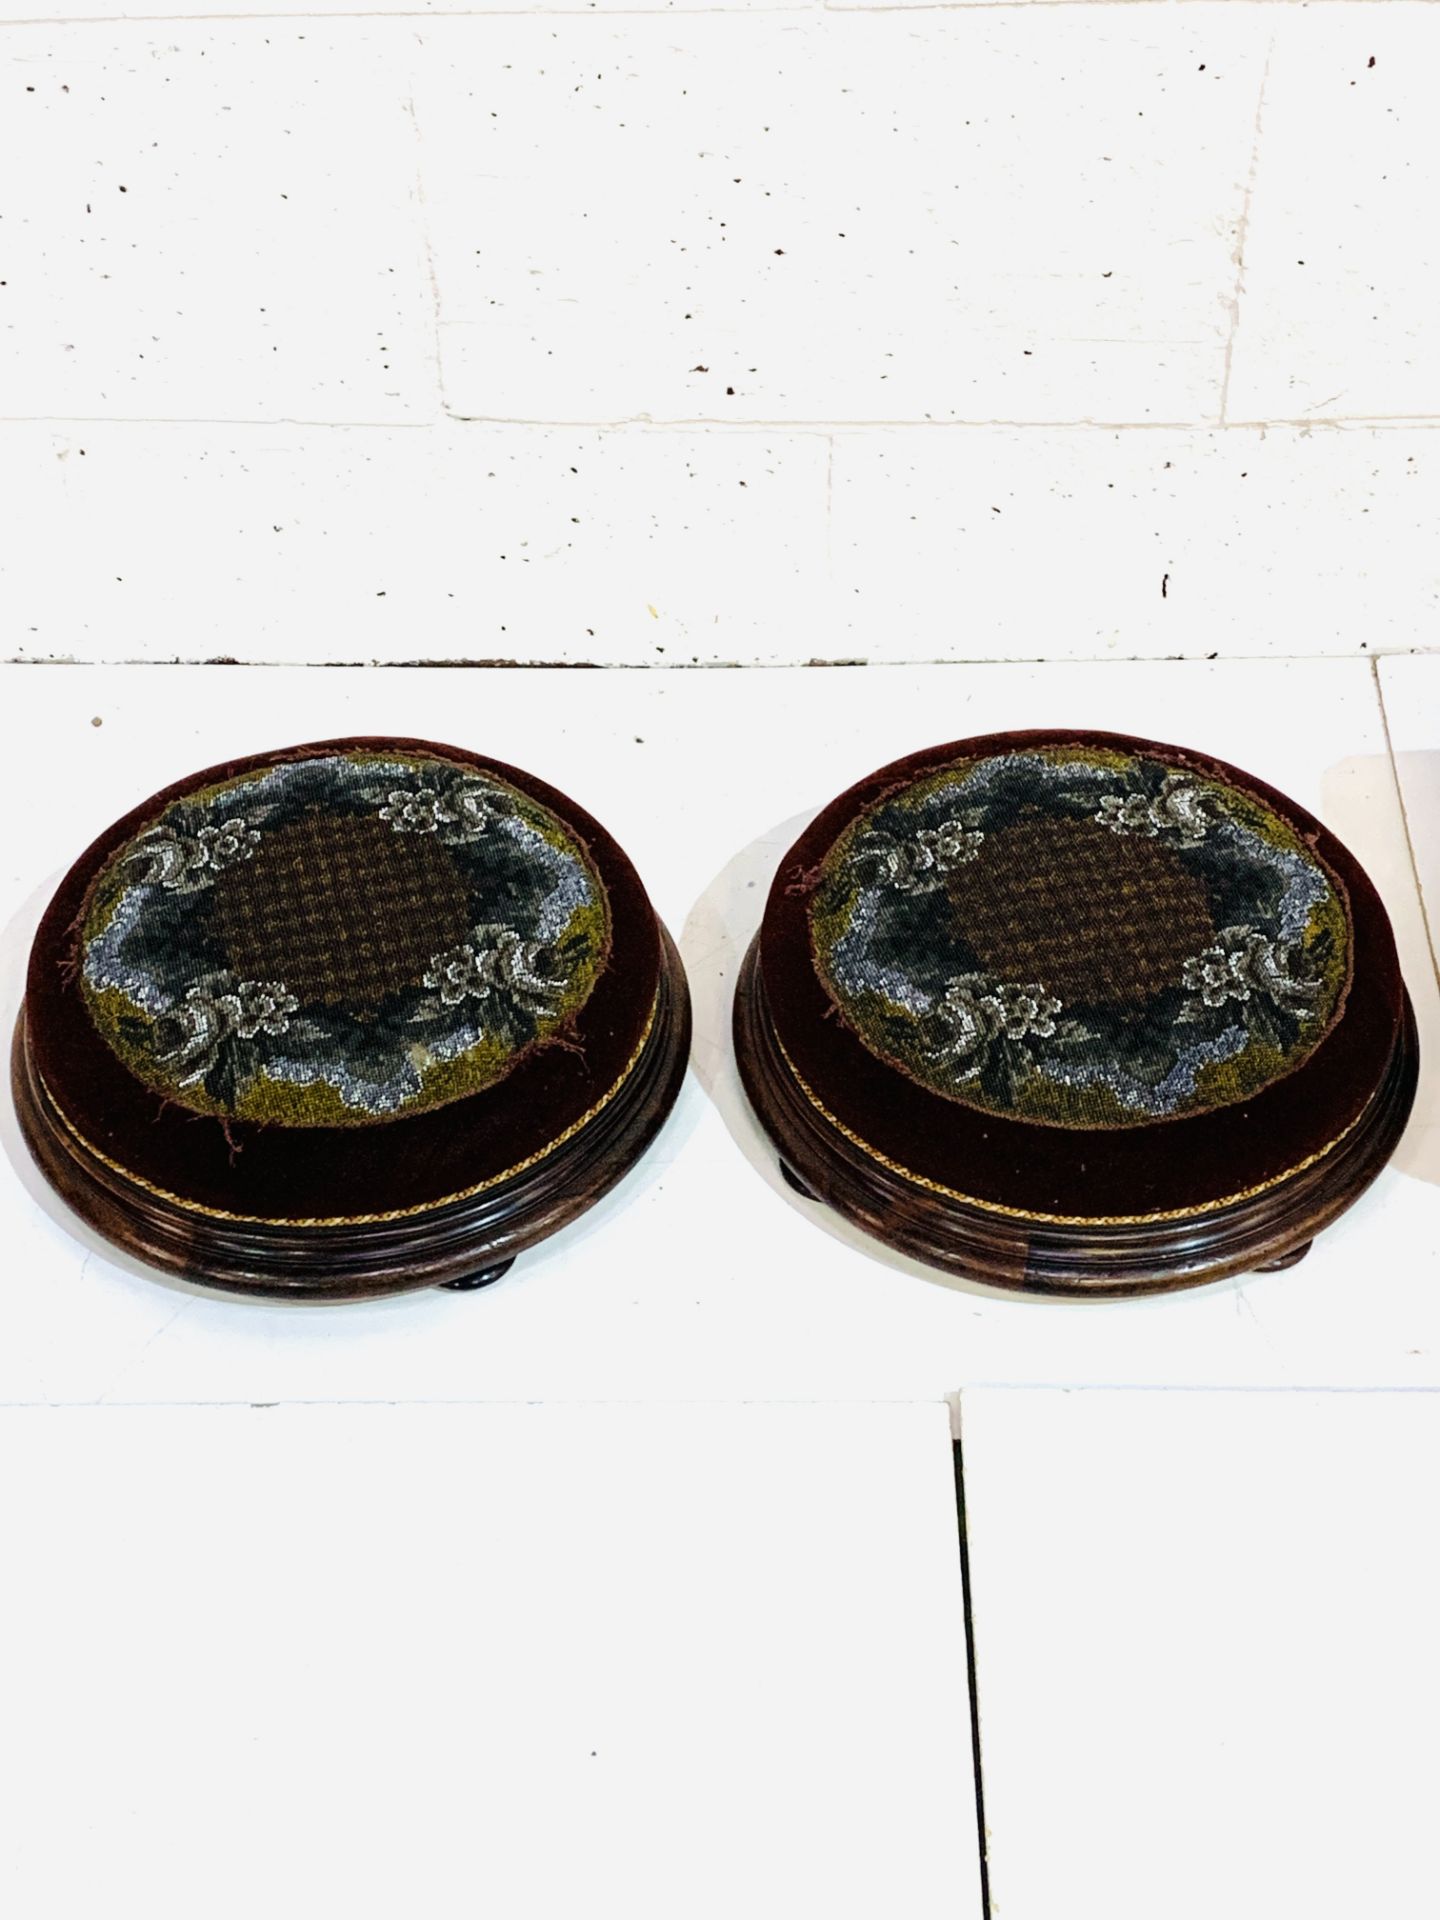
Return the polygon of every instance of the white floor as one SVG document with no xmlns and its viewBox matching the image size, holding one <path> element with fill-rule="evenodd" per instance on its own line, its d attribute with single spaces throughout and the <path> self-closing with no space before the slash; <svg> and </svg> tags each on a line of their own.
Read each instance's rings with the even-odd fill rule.
<svg viewBox="0 0 1440 1920">
<path fill-rule="evenodd" d="M 977 1391 L 964 1394 L 962 1424 L 992 1913 L 1014 1920 L 1101 1913 L 1109 1920 L 1270 1920 L 1277 1915 L 1383 1914 L 1395 1920 L 1425 1920 L 1436 1912 L 1440 1855 L 1433 1810 L 1440 1790 L 1440 1655 L 1433 1626 L 1440 1595 L 1434 1492 L 1440 1405 L 1432 1394 Z"/>
<path fill-rule="evenodd" d="M 675 1915 L 940 1913 L 979 1920 L 979 1877 L 959 1558 L 946 1409 L 929 1407 L 653 1409 L 378 1406 L 0 1411 L 0 1524 L 9 1572 L 0 1592 L 0 1908 L 28 1920 L 133 1912 L 161 1920 L 339 1913 L 362 1920 L 502 1914 L 528 1920 L 596 1910 L 666 1920 Z"/>
</svg>

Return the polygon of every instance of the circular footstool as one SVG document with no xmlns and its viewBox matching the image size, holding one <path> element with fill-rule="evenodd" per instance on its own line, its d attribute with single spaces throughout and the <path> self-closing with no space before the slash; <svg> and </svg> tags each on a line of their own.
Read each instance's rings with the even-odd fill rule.
<svg viewBox="0 0 1440 1920">
<path fill-rule="evenodd" d="M 160 793 L 106 831 L 69 871 L 37 931 L 13 1053 L 13 1090 L 27 1142 L 48 1180 L 94 1229 L 151 1264 L 229 1291 L 310 1301 L 355 1299 L 432 1285 L 469 1289 L 500 1277 L 517 1253 L 567 1224 L 606 1192 L 646 1150 L 677 1096 L 689 1048 L 689 1000 L 680 960 L 628 859 L 601 826 L 558 792 L 517 770 L 451 747 L 401 739 L 351 739 L 307 745 L 210 768 Z"/>
<path fill-rule="evenodd" d="M 1056 1294 L 1135 1294 L 1295 1263 L 1318 1232 L 1361 1194 L 1394 1150 L 1411 1106 L 1417 1073 L 1415 1026 L 1384 908 L 1354 857 L 1306 811 L 1235 768 L 1183 749 L 1106 733 L 1029 732 L 942 745 L 881 769 L 828 805 L 782 861 L 736 991 L 735 1039 L 744 1086 L 793 1186 L 914 1259 L 993 1285 Z"/>
</svg>

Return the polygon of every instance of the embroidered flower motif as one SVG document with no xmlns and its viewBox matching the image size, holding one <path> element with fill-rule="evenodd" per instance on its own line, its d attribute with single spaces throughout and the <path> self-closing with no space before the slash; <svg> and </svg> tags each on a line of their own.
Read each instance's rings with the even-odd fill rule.
<svg viewBox="0 0 1440 1920">
<path fill-rule="evenodd" d="M 563 997 L 564 985 L 546 970 L 551 950 L 543 943 L 522 938 L 513 928 L 501 925 L 478 925 L 473 931 L 472 940 L 433 957 L 422 983 L 439 994 L 439 1002 L 420 1009 L 422 1018 L 441 1008 L 452 1008 L 467 999 L 499 1001 L 502 1011 L 518 1010 L 532 1014 L 552 1014 Z"/>
<path fill-rule="evenodd" d="M 1117 834 L 1131 834 L 1154 838 L 1162 834 L 1174 835 L 1173 844 L 1192 848 L 1203 843 L 1213 819 L 1213 803 L 1200 787 L 1183 774 L 1169 773 L 1155 797 L 1141 793 L 1104 795 L 1094 820 Z"/>
<path fill-rule="evenodd" d="M 1288 1012 L 1303 1013 L 1314 1007 L 1322 985 L 1305 964 L 1305 957 L 1297 944 L 1279 942 L 1243 924 L 1222 930 L 1215 943 L 1184 963 L 1182 978 L 1185 989 L 1199 999 L 1177 1017 L 1191 1022 L 1199 1017 L 1199 1005 L 1213 1010 L 1233 1001 L 1243 1004 L 1258 998 Z"/>
<path fill-rule="evenodd" d="M 1032 1035 L 1043 1038 L 1052 1036 L 1056 1033 L 1055 1016 L 1062 1011 L 1062 1002 L 1057 998 L 1047 995 L 1040 985 L 1017 985 L 1009 983 L 1000 985 L 991 997 L 996 1005 L 1004 1033 L 1011 1039 L 1022 1039 Z"/>
<path fill-rule="evenodd" d="M 473 944 L 464 943 L 433 957 L 429 968 L 423 976 L 423 984 L 440 994 L 441 1004 L 447 1008 L 458 1005 L 469 997 L 482 998 L 489 990 L 489 983 L 484 980 L 480 960 Z"/>
<path fill-rule="evenodd" d="M 234 1039 L 252 1040 L 263 1034 L 279 1037 L 290 1029 L 290 1015 L 298 1011 L 298 1000 L 280 982 L 234 981 L 232 976 L 221 974 L 190 988 L 182 1002 L 164 1017 L 176 1042 L 158 1056 L 169 1065 L 184 1068 L 177 1083 L 184 1087 L 202 1079 L 213 1068 L 226 1044 Z"/>
<path fill-rule="evenodd" d="M 1095 818 L 1098 823 L 1117 833 L 1136 833 L 1154 837 L 1159 830 L 1151 816 L 1151 800 L 1141 793 L 1125 796 L 1108 794 L 1101 799 L 1100 808 Z"/>
<path fill-rule="evenodd" d="M 393 789 L 388 796 L 388 805 L 380 808 L 380 818 L 389 822 L 397 833 L 434 833 L 452 817 L 445 809 L 442 795 L 433 789 Z"/>
<path fill-rule="evenodd" d="M 93 1024 L 142 1083 L 195 1111 L 291 1125 L 328 1127 L 437 1106 L 500 1081 L 526 1049 L 543 1044 L 586 1002 L 607 956 L 611 911 L 602 879 L 564 818 L 488 771 L 432 756 L 362 752 L 281 758 L 243 778 L 184 793 L 119 848 L 103 870 L 82 924 L 81 988 Z"/>
<path fill-rule="evenodd" d="M 1145 755 L 1056 741 L 961 760 L 882 787 L 792 890 L 807 894 L 811 959 L 829 998 L 870 1053 L 921 1085 L 965 1106 L 1061 1127 L 1121 1127 L 1237 1102 L 1296 1068 L 1323 1035 L 1343 1000 L 1351 929 L 1345 902 L 1305 837 L 1246 786 Z"/>
<path fill-rule="evenodd" d="M 984 973 L 970 973 L 950 981 L 933 1012 L 937 1033 L 926 1054 L 932 1061 L 948 1063 L 959 1081 L 974 1077 L 986 1067 L 998 1042 L 1021 1043 L 1032 1037 L 1046 1039 L 1057 1036 L 1056 1016 L 1062 1012 L 1062 1001 L 1047 993 L 1042 985 L 997 982 Z M 1019 1046 L 1016 1063 L 1023 1067 L 1031 1063 L 1030 1049 Z"/>
<path fill-rule="evenodd" d="M 446 787 L 393 788 L 384 794 L 386 803 L 379 808 L 379 817 L 389 822 L 396 833 L 435 834 L 448 844 L 465 844 L 482 836 L 495 821 L 514 810 L 507 797 L 480 780 L 459 776 Z"/>
<path fill-rule="evenodd" d="M 949 872 L 978 858 L 985 836 L 974 824 L 974 813 L 948 819 L 934 827 L 925 827 L 902 839 L 879 832 L 863 836 L 854 849 L 863 884 L 889 885 L 904 893 L 921 894 L 940 888 Z"/>
<path fill-rule="evenodd" d="M 927 1050 L 931 1059 L 951 1061 L 957 1070 L 957 1078 L 977 1071 L 1001 1025 L 994 1019 L 995 1005 L 984 991 L 990 983 L 984 974 L 970 974 L 949 982 L 934 1013 L 941 1035 Z"/>
<path fill-rule="evenodd" d="M 260 832 L 249 825 L 242 815 L 230 820 L 201 828 L 197 836 L 197 842 L 204 852 L 206 863 L 212 871 L 218 871 L 251 858 L 260 841 Z"/>
<path fill-rule="evenodd" d="M 234 1029 L 241 1038 L 254 1038 L 261 1032 L 279 1036 L 287 1031 L 290 1023 L 288 1016 L 298 1010 L 298 1000 L 279 983 L 248 981 L 240 983 L 233 998 L 235 1002 Z"/>
<path fill-rule="evenodd" d="M 170 892 L 189 893 L 210 885 L 217 873 L 251 858 L 261 838 L 258 828 L 244 816 L 235 816 L 223 822 L 202 826 L 192 835 L 182 834 L 172 826 L 157 826 L 140 835 L 126 860 L 144 865 L 138 877 L 141 884 L 158 885 Z"/>
<path fill-rule="evenodd" d="M 447 798 L 447 805 L 453 820 L 454 830 L 448 837 L 457 841 L 470 841 L 487 832 L 493 822 L 514 810 L 504 795 L 478 781 L 462 779 L 451 788 Z"/>
</svg>

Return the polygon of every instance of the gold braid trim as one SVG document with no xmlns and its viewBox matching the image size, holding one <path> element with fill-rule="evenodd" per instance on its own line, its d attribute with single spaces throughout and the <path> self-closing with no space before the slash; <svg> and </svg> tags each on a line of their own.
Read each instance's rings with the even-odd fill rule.
<svg viewBox="0 0 1440 1920">
<path fill-rule="evenodd" d="M 841 1135 L 874 1162 L 924 1190 L 997 1215 L 1024 1221 L 1071 1226 L 1117 1226 L 1140 1225 L 1200 1217 L 1253 1197 L 1281 1185 L 1327 1157 L 1359 1125 L 1360 1114 L 1324 1146 L 1281 1173 L 1200 1206 L 1166 1209 L 1136 1214 L 1112 1215 L 1081 1215 L 1034 1212 L 962 1193 L 913 1171 L 879 1151 L 838 1119 L 823 1103 L 807 1083 L 772 1027 L 771 1036 L 792 1078 L 811 1106 Z"/>
<path fill-rule="evenodd" d="M 242 1213 L 193 1202 L 138 1175 L 91 1144 L 62 1111 L 45 1081 L 35 1074 L 49 1106 L 63 1127 L 86 1153 L 131 1184 L 188 1213 L 215 1219 L 275 1227 L 322 1228 L 381 1224 L 417 1217 L 474 1197 L 533 1168 L 573 1138 L 611 1103 L 635 1070 L 645 1052 L 657 1020 L 660 999 L 658 992 L 637 1047 L 615 1082 L 602 1097 L 544 1147 L 514 1165 L 483 1180 L 426 1203 L 379 1212 L 340 1216 L 288 1217 Z"/>
</svg>

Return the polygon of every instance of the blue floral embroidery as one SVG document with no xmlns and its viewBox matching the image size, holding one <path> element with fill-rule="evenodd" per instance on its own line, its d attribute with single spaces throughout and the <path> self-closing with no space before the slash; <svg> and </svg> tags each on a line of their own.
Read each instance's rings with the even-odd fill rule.
<svg viewBox="0 0 1440 1920">
<path fill-rule="evenodd" d="M 116 852 L 93 887 L 82 932 L 82 986 L 95 1024 L 131 1070 L 159 1093 L 205 1111 L 305 1125 L 358 1123 L 432 1105 L 490 1085 L 580 1008 L 605 961 L 609 923 L 605 891 L 584 847 L 553 813 L 493 776 L 428 757 L 358 753 L 290 761 L 180 798 Z"/>
<path fill-rule="evenodd" d="M 866 1047 L 927 1087 L 965 1104 L 1065 1126 L 1136 1125 L 1246 1098 L 1305 1059 L 1330 1025 L 1348 977 L 1349 923 L 1342 895 L 1301 837 L 1253 793 L 1155 759 L 1074 749 L 1033 749 L 943 768 L 882 799 L 842 833 L 824 860 L 810 910 L 815 967 L 839 1011 Z"/>
</svg>

